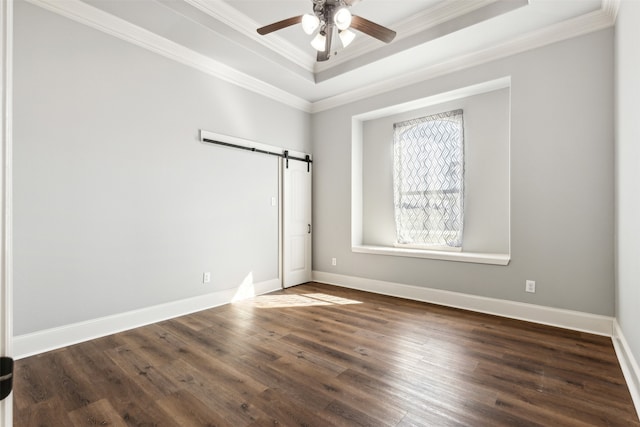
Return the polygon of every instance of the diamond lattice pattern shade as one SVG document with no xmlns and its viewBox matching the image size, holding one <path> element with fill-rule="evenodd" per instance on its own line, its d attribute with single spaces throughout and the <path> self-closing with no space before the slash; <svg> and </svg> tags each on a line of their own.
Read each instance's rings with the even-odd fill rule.
<svg viewBox="0 0 640 427">
<path fill-rule="evenodd" d="M 464 148 L 463 110 L 457 110 L 394 124 L 394 195 L 397 244 L 402 245 L 428 246 L 437 249 L 460 249 L 462 245 L 463 224 Z"/>
</svg>

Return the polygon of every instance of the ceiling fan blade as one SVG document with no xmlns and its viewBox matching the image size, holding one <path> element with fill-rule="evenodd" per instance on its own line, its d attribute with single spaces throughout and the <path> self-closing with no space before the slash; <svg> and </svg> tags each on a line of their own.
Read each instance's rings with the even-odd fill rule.
<svg viewBox="0 0 640 427">
<path fill-rule="evenodd" d="M 351 23 L 351 27 L 368 35 L 382 41 L 386 43 L 390 43 L 396 36 L 396 32 L 392 30 L 368 20 L 359 16 L 353 15 Z"/>
<path fill-rule="evenodd" d="M 293 17 L 282 20 L 262 27 L 257 29 L 257 32 L 262 35 L 265 35 L 278 30 L 300 23 L 302 20 L 302 15 Z"/>
</svg>

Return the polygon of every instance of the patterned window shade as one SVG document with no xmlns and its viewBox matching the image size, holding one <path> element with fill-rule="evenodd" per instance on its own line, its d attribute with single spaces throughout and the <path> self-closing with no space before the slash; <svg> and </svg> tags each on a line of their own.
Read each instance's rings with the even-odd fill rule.
<svg viewBox="0 0 640 427">
<path fill-rule="evenodd" d="M 464 145 L 463 110 L 457 110 L 394 124 L 394 197 L 397 244 L 442 249 L 461 250 L 463 229 L 464 171 Z"/>
</svg>

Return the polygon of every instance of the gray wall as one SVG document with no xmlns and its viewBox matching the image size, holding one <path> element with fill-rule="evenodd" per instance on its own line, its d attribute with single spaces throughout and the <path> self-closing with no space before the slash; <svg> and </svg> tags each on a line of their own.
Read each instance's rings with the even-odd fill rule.
<svg viewBox="0 0 640 427">
<path fill-rule="evenodd" d="M 204 294 L 235 286 L 251 274 L 256 282 L 277 276 L 277 216 L 269 201 L 277 190 L 274 159 L 198 143 L 197 132 L 199 128 L 307 152 L 314 146 L 314 270 L 324 271 L 610 315 L 614 312 L 613 273 L 613 30 L 602 31 L 459 72 L 310 116 L 19 0 L 15 12 L 14 191 L 14 328 L 17 335 Z M 512 261 L 508 267 L 351 253 L 351 119 L 353 115 L 499 78 L 511 75 L 511 217 Z M 621 324 L 633 324 L 634 311 L 620 302 Z M 524 279 L 537 280 L 538 291 L 533 295 L 524 293 Z M 207 287 L 200 282 L 203 270 L 213 272 L 213 283 Z M 627 325 L 625 331 L 637 352 L 639 340 Z M 627 77 L 626 84 L 637 90 L 637 81 Z M 626 217 L 637 216 L 638 202 Z M 633 246 L 626 256 L 637 256 L 638 248 Z M 620 290 L 638 290 L 621 282 Z M 331 257 L 339 258 L 337 267 L 331 267 Z M 638 182 L 635 175 L 624 183 Z"/>
<path fill-rule="evenodd" d="M 394 215 L 393 174 L 393 124 L 403 121 L 462 108 L 464 112 L 465 167 L 465 197 L 464 204 L 465 216 L 463 246 L 463 251 L 509 254 L 509 123 L 510 89 L 501 89 L 411 111 L 363 122 L 362 164 L 363 180 L 363 245 L 393 246 L 396 240 L 396 232 Z"/>
<path fill-rule="evenodd" d="M 640 228 L 639 222 L 640 217 L 640 123 L 639 119 L 640 103 L 640 57 L 637 44 L 640 39 L 640 3 L 631 1 L 621 1 L 616 30 L 616 137 L 616 185 L 617 189 L 616 208 L 617 237 L 616 246 L 617 257 L 616 270 L 616 317 L 636 360 L 640 361 Z"/>
<path fill-rule="evenodd" d="M 312 118 L 315 169 L 314 180 L 314 270 L 413 285 L 606 315 L 614 315 L 614 237 L 613 62 L 613 29 L 608 29 L 437 78 L 316 114 Z M 351 116 L 503 77 L 512 77 L 511 98 L 511 261 L 508 266 L 499 266 L 355 253 L 351 253 Z M 537 280 L 537 294 L 525 294 L 524 289 L 525 279 Z M 337 266 L 331 266 L 331 257 L 337 257 Z"/>
<path fill-rule="evenodd" d="M 271 199 L 278 191 L 276 158 L 198 143 L 198 128 L 303 151 L 310 151 L 310 116 L 22 1 L 15 2 L 14 197 L 14 330 L 18 335 L 217 291 L 239 285 L 250 274 L 255 282 L 277 278 L 277 208 L 271 206 Z M 202 285 L 203 271 L 212 271 L 212 284 Z"/>
</svg>

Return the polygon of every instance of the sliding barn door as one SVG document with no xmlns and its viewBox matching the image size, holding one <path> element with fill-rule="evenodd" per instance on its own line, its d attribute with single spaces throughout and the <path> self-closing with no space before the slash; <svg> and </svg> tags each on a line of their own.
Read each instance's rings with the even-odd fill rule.
<svg viewBox="0 0 640 427">
<path fill-rule="evenodd" d="M 283 159 L 283 242 L 283 284 L 284 288 L 311 281 L 311 238 L 312 234 L 311 211 L 311 165 L 307 162 Z"/>
</svg>

